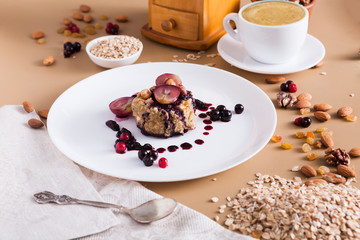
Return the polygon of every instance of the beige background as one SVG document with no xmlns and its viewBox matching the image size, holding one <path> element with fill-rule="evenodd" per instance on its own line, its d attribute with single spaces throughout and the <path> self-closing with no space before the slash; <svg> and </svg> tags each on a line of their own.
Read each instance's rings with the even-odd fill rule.
<svg viewBox="0 0 360 240">
<path fill-rule="evenodd" d="M 0 27 L 1 31 L 0 46 L 0 63 L 1 75 L 0 106 L 10 104 L 20 104 L 25 100 L 31 101 L 38 110 L 50 108 L 55 99 L 65 90 L 82 79 L 104 70 L 91 63 L 83 49 L 75 58 L 64 59 L 62 55 L 62 44 L 65 37 L 56 33 L 64 17 L 70 17 L 73 11 L 77 10 L 81 2 L 92 6 L 91 14 L 97 19 L 101 15 L 108 15 L 113 22 L 115 15 L 128 15 L 130 22 L 120 24 L 121 33 L 138 37 L 144 44 L 144 51 L 138 62 L 165 62 L 172 61 L 173 55 L 178 55 L 182 58 L 192 52 L 162 45 L 144 38 L 140 33 L 141 27 L 148 22 L 147 0 L 116 1 L 112 0 L 104 1 L 90 0 L 86 1 L 51 1 L 37 0 L 29 1 L 21 0 L 19 1 L 2 1 L 0 11 Z M 334 108 L 330 111 L 332 119 L 324 124 L 314 120 L 309 130 L 314 130 L 320 126 L 325 126 L 334 131 L 335 146 L 349 150 L 353 147 L 360 146 L 360 119 L 354 123 L 350 123 L 336 117 L 335 112 L 339 107 L 347 105 L 354 107 L 354 114 L 360 117 L 360 59 L 358 53 L 360 45 L 360 0 L 317 0 L 310 22 L 309 33 L 323 42 L 327 51 L 323 67 L 286 75 L 286 79 L 295 81 L 299 89 L 298 93 L 308 92 L 313 95 L 312 103 L 330 103 Z M 309 163 L 300 149 L 303 141 L 293 138 L 295 131 L 304 130 L 293 126 L 292 121 L 300 115 L 297 110 L 277 109 L 278 121 L 276 133 L 282 136 L 284 140 L 293 144 L 294 148 L 290 150 L 282 150 L 279 143 L 270 143 L 258 154 L 246 162 L 225 172 L 195 180 L 171 183 L 142 183 L 146 187 L 165 196 L 173 197 L 182 203 L 211 217 L 216 215 L 219 204 L 224 203 L 227 196 L 234 196 L 240 188 L 253 178 L 256 172 L 278 175 L 289 178 L 302 174 L 289 172 L 293 166 Z M 204 56 L 195 63 L 199 64 L 216 63 L 215 67 L 232 72 L 247 79 L 260 87 L 274 100 L 280 85 L 269 85 L 264 82 L 265 75 L 248 72 L 232 67 L 220 57 L 210 58 Z M 36 30 L 45 31 L 47 43 L 39 45 L 30 36 Z M 42 58 L 52 54 L 57 62 L 51 67 L 42 66 Z M 317 167 L 324 164 L 323 150 L 317 152 L 321 158 L 309 164 Z M 360 160 L 354 159 L 352 163 L 360 175 Z M 215 195 L 220 198 L 219 203 L 213 204 L 208 200 Z M 216 53 L 216 45 L 213 45 L 205 54 Z M 104 30 L 95 36 L 105 35 Z M 349 97 L 352 92 L 355 97 Z M 104 25 L 107 23 L 97 20 Z M 327 75 L 320 75 L 323 71 Z M 217 181 L 210 181 L 215 177 Z M 83 22 L 77 25 L 84 26 Z"/>
</svg>

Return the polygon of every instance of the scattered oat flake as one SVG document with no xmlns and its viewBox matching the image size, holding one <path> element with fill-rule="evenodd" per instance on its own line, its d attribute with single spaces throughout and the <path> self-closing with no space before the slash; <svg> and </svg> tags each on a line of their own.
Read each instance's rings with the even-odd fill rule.
<svg viewBox="0 0 360 240">
<path fill-rule="evenodd" d="M 217 178 L 213 178 L 210 180 L 215 181 L 217 180 Z"/>
<path fill-rule="evenodd" d="M 215 63 L 206 63 L 208 64 L 203 64 L 207 66 L 214 67 L 215 65 Z"/>
<path fill-rule="evenodd" d="M 218 217 L 220 216 L 215 216 L 214 219 L 217 223 L 218 222 L 220 218 Z"/>
<path fill-rule="evenodd" d="M 212 197 L 211 199 L 212 203 L 213 201 L 214 203 L 219 201 L 219 198 L 217 197 Z"/>
<path fill-rule="evenodd" d="M 327 75 L 327 73 L 325 72 L 321 72 L 320 75 Z"/>
<path fill-rule="evenodd" d="M 217 56 L 217 54 L 207 54 L 206 57 L 213 58 Z"/>
<path fill-rule="evenodd" d="M 351 97 L 354 97 L 355 95 L 356 94 L 352 93 L 348 95 Z"/>
<path fill-rule="evenodd" d="M 291 171 L 296 172 L 298 172 L 300 169 L 301 168 L 297 165 L 295 166 L 291 169 Z"/>
<path fill-rule="evenodd" d="M 176 55 L 173 55 L 173 58 L 178 58 L 180 56 Z"/>
</svg>

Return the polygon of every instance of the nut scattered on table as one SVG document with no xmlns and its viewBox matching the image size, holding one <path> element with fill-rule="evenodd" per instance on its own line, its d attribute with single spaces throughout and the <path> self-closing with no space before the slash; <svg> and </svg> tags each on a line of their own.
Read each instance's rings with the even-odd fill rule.
<svg viewBox="0 0 360 240">
<path fill-rule="evenodd" d="M 267 76 L 265 79 L 266 83 L 273 84 L 285 81 L 285 77 L 281 76 Z"/>
<path fill-rule="evenodd" d="M 88 23 L 92 22 L 93 18 L 90 14 L 86 14 L 83 16 L 83 20 L 87 23 Z"/>
<path fill-rule="evenodd" d="M 307 177 L 313 177 L 317 176 L 317 172 L 316 171 L 312 166 L 308 165 L 305 165 L 301 167 L 300 171 Z"/>
<path fill-rule="evenodd" d="M 352 177 L 356 177 L 356 174 L 354 170 L 348 166 L 344 165 L 338 165 L 337 168 L 337 172 L 344 177 L 348 178 Z"/>
<path fill-rule="evenodd" d="M 22 105 L 23 105 L 24 110 L 29 113 L 33 111 L 34 109 L 33 105 L 32 103 L 28 101 L 24 101 Z"/>
<path fill-rule="evenodd" d="M 44 32 L 40 31 L 36 31 L 32 34 L 32 38 L 35 39 L 43 38 L 45 36 Z"/>
<path fill-rule="evenodd" d="M 322 135 L 321 138 L 321 143 L 326 147 L 332 147 L 334 146 L 334 142 L 331 136 L 326 134 L 327 135 Z"/>
<path fill-rule="evenodd" d="M 126 16 L 116 16 L 115 19 L 117 22 L 127 22 L 128 21 L 128 17 Z"/>
<path fill-rule="evenodd" d="M 31 119 L 28 121 L 28 125 L 33 128 L 36 129 L 42 128 L 44 126 L 43 122 L 37 119 Z"/>
<path fill-rule="evenodd" d="M 322 103 L 320 104 L 316 104 L 312 107 L 317 111 L 325 111 L 325 112 L 333 108 L 332 107 L 330 104 Z"/>
<path fill-rule="evenodd" d="M 51 66 L 55 61 L 54 57 L 53 56 L 49 56 L 43 59 L 43 65 L 47 66 Z"/>
<path fill-rule="evenodd" d="M 297 99 L 296 98 L 293 94 L 289 93 L 287 93 L 282 91 L 277 94 L 277 103 L 279 107 L 285 108 L 292 107 L 294 103 L 295 103 Z"/>
<path fill-rule="evenodd" d="M 334 166 L 343 165 L 350 165 L 350 161 L 351 159 L 348 153 L 343 149 L 339 148 L 335 149 L 334 148 L 330 148 L 325 151 L 325 159 L 327 163 Z"/>
<path fill-rule="evenodd" d="M 73 11 L 72 17 L 77 20 L 83 20 L 83 14 L 81 12 L 77 11 L 75 11 L 74 13 Z"/>
<path fill-rule="evenodd" d="M 304 100 L 309 101 L 311 101 L 312 97 L 313 96 L 309 93 L 301 93 L 297 98 L 298 101 Z"/>
<path fill-rule="evenodd" d="M 360 157 L 360 147 L 356 147 L 352 148 L 349 152 L 350 156 L 355 157 Z"/>
<path fill-rule="evenodd" d="M 327 120 L 331 119 L 331 117 L 329 113 L 322 111 L 318 111 L 314 113 L 315 118 L 320 121 L 322 122 L 329 121 Z"/>
<path fill-rule="evenodd" d="M 81 12 L 87 13 L 88 12 L 91 10 L 91 7 L 85 4 L 81 4 L 79 8 Z"/>
<path fill-rule="evenodd" d="M 344 106 L 344 107 L 339 108 L 337 112 L 337 115 L 340 117 L 345 117 L 352 114 L 353 110 L 352 107 L 348 106 Z"/>
<path fill-rule="evenodd" d="M 328 172 L 329 173 L 325 173 L 322 175 L 323 179 L 331 183 L 336 184 L 341 184 L 346 182 L 346 179 L 342 176 L 334 173 Z"/>
<path fill-rule="evenodd" d="M 47 119 L 49 111 L 48 109 L 43 109 L 45 110 L 40 110 L 38 111 L 38 115 L 43 118 Z"/>
<path fill-rule="evenodd" d="M 306 100 L 301 100 L 297 101 L 297 102 L 295 106 L 299 109 L 306 108 L 310 108 L 311 106 L 311 105 L 310 101 Z"/>
</svg>

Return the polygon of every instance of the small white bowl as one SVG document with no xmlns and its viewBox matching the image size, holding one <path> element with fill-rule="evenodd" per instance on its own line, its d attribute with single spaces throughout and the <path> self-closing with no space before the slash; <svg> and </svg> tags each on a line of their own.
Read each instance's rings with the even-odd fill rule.
<svg viewBox="0 0 360 240">
<path fill-rule="evenodd" d="M 111 35 L 109 36 L 105 36 L 94 39 L 87 44 L 86 47 L 86 52 L 91 60 L 96 64 L 102 67 L 107 68 L 112 68 L 129 65 L 137 61 L 141 54 L 143 49 L 143 45 L 141 41 L 139 39 L 140 43 L 140 48 L 137 52 L 130 56 L 122 58 L 116 59 L 105 59 L 107 58 L 98 57 L 94 55 L 90 52 L 93 47 L 94 46 L 99 42 L 103 40 L 106 40 L 112 38 L 120 37 L 122 35 Z"/>
</svg>

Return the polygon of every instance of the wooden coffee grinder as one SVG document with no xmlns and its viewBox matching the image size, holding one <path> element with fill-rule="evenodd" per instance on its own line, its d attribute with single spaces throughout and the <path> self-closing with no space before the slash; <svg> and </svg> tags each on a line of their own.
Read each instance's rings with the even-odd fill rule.
<svg viewBox="0 0 360 240">
<path fill-rule="evenodd" d="M 142 35 L 157 42 L 181 48 L 192 50 L 206 50 L 222 36 L 225 34 L 222 23 L 225 16 L 231 12 L 238 12 L 240 5 L 240 0 L 149 0 L 149 23 L 142 27 L 141 31 Z"/>
</svg>

